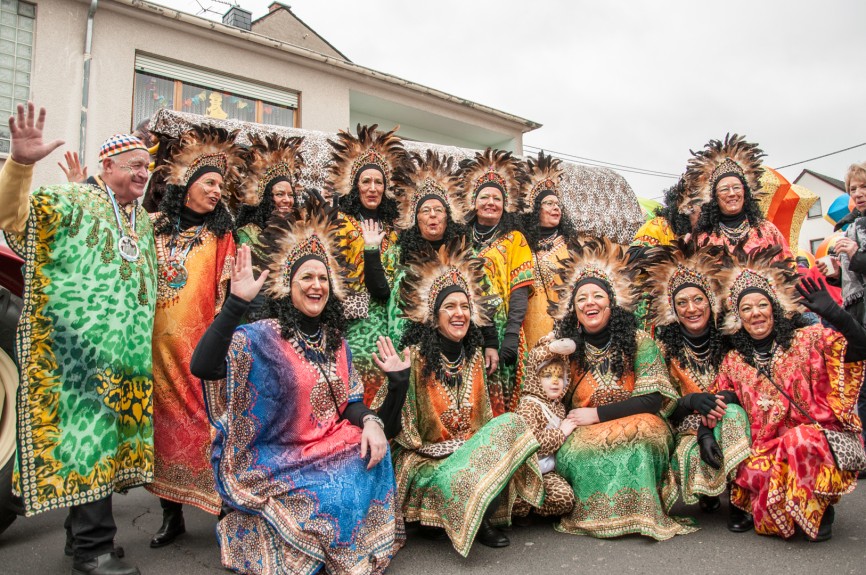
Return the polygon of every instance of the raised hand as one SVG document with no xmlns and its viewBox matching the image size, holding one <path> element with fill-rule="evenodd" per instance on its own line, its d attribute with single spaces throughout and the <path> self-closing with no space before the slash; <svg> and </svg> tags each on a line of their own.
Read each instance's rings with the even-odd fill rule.
<svg viewBox="0 0 866 575">
<path fill-rule="evenodd" d="M 9 126 L 11 137 L 11 159 L 20 164 L 30 165 L 40 161 L 65 143 L 61 140 L 55 140 L 47 144 L 43 142 L 42 137 L 46 112 L 44 108 L 40 108 L 38 119 L 35 113 L 35 108 L 32 102 L 28 102 L 26 114 L 23 105 L 19 104 L 17 108 L 17 121 L 14 115 L 9 117 Z"/>
<path fill-rule="evenodd" d="M 365 245 L 366 246 L 380 246 L 385 234 L 385 232 L 378 221 L 366 219 L 361 221 L 361 230 Z"/>
<path fill-rule="evenodd" d="M 397 352 L 390 337 L 380 336 L 376 342 L 378 353 L 373 352 L 372 357 L 377 366 L 385 373 L 396 372 L 402 371 L 409 368 L 411 364 L 410 359 L 410 354 L 408 348 L 403 351 L 402 356 Z"/>
<path fill-rule="evenodd" d="M 816 281 L 808 277 L 803 277 L 796 288 L 803 299 L 799 302 L 805 307 L 821 316 L 826 318 L 827 314 L 839 307 L 830 294 L 823 279 L 820 278 Z"/>
<path fill-rule="evenodd" d="M 58 165 L 65 175 L 69 183 L 84 183 L 87 179 L 87 167 L 81 165 L 78 153 L 76 152 L 67 151 L 64 156 L 67 165 L 65 168 L 62 163 L 58 162 Z"/>
<path fill-rule="evenodd" d="M 249 245 L 243 245 L 238 248 L 232 270 L 231 281 L 231 293 L 241 299 L 248 302 L 253 300 L 257 296 L 269 274 L 269 270 L 263 271 L 257 279 L 254 276 L 251 259 L 251 253 Z"/>
</svg>

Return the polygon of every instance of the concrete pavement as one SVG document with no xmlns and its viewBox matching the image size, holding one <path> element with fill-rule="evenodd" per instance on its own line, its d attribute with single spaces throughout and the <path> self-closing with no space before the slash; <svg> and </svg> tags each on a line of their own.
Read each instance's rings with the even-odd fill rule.
<svg viewBox="0 0 866 575">
<path fill-rule="evenodd" d="M 447 542 L 433 542 L 412 536 L 391 564 L 388 574 L 427 575 L 446 573 L 464 573 L 497 575 L 594 574 L 642 573 L 647 574 L 787 574 L 866 574 L 866 485 L 865 481 L 854 493 L 844 498 L 837 509 L 833 540 L 815 545 L 796 538 L 790 541 L 758 536 L 753 533 L 733 534 L 725 529 L 726 505 L 715 515 L 703 515 L 696 507 L 690 509 L 703 527 L 699 532 L 660 542 L 637 536 L 611 540 L 600 540 L 557 533 L 549 523 L 514 529 L 509 533 L 512 543 L 509 548 L 494 550 L 476 544 L 466 559 L 461 558 Z M 214 534 L 215 518 L 195 509 L 186 510 L 187 533 L 173 544 L 161 549 L 149 549 L 149 538 L 161 524 L 161 510 L 157 499 L 141 488 L 125 496 L 115 496 L 114 509 L 119 528 L 117 541 L 145 575 L 165 574 L 198 575 L 227 572 L 221 566 Z M 0 538 L 0 574 L 69 574 L 72 560 L 63 556 L 65 511 L 60 510 L 29 518 L 19 518 Z M 675 512 L 683 513 L 685 509 L 678 507 Z"/>
</svg>

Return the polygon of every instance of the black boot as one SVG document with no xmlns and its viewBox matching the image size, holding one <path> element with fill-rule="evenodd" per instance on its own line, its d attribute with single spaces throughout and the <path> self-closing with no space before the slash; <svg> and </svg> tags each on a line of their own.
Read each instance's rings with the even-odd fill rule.
<svg viewBox="0 0 866 575">
<path fill-rule="evenodd" d="M 833 505 L 827 507 L 821 521 L 816 538 L 806 537 L 807 541 L 814 542 L 820 542 L 828 540 L 832 538 L 832 527 L 835 517 L 835 511 Z"/>
<path fill-rule="evenodd" d="M 165 546 L 173 542 L 177 537 L 185 532 L 185 525 L 182 508 L 182 504 L 177 503 L 161 499 L 161 504 L 163 511 L 163 524 L 150 541 L 150 548 L 157 548 Z"/>
<path fill-rule="evenodd" d="M 699 506 L 702 511 L 706 513 L 712 513 L 718 510 L 721 504 L 718 496 L 710 496 L 702 495 L 699 499 Z"/>
<path fill-rule="evenodd" d="M 738 533 L 750 531 L 754 528 L 754 520 L 752 514 L 744 511 L 730 504 L 729 516 L 727 524 L 728 529 L 733 532 Z"/>
<path fill-rule="evenodd" d="M 117 557 L 116 553 L 112 551 L 84 561 L 77 561 L 73 563 L 72 571 L 72 575 L 140 575 L 139 569 L 133 565 L 129 564 Z"/>
<path fill-rule="evenodd" d="M 476 535 L 476 540 L 487 547 L 498 548 L 509 546 L 510 542 L 506 535 L 491 525 L 488 519 L 484 518 L 482 521 Z"/>
<path fill-rule="evenodd" d="M 444 541 L 448 540 L 447 532 L 442 528 L 423 525 L 419 525 L 417 532 L 419 536 L 432 541 Z"/>
</svg>

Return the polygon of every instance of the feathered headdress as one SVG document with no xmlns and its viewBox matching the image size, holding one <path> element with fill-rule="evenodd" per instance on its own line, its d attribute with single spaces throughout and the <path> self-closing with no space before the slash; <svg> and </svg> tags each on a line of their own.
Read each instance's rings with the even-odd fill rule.
<svg viewBox="0 0 866 575">
<path fill-rule="evenodd" d="M 728 336 L 742 329 L 742 323 L 739 315 L 738 304 L 743 292 L 749 289 L 757 289 L 767 294 L 774 306 L 778 306 L 784 315 L 789 316 L 803 310 L 798 302 L 800 297 L 796 289 L 799 278 L 796 268 L 790 260 L 775 261 L 782 250 L 782 246 L 775 245 L 757 249 L 746 255 L 740 244 L 734 251 L 733 256 L 735 260 L 731 266 L 725 288 L 724 303 L 728 312 L 721 331 Z"/>
<path fill-rule="evenodd" d="M 297 191 L 298 183 L 305 162 L 300 150 L 304 137 L 285 137 L 273 134 L 262 136 L 255 134 L 250 134 L 249 162 L 240 200 L 249 205 L 257 205 L 262 201 L 265 190 L 272 181 L 278 178 L 286 178 L 289 182 L 293 189 Z"/>
<path fill-rule="evenodd" d="M 413 153 L 411 157 L 416 166 L 414 172 L 409 176 L 410 184 L 398 194 L 397 199 L 400 216 L 395 223 L 396 227 L 403 230 L 408 229 L 415 225 L 417 209 L 423 198 L 436 195 L 451 211 L 452 220 L 462 222 L 465 214 L 462 210 L 462 206 L 457 200 L 457 192 L 451 179 L 454 169 L 454 160 L 452 156 L 444 157 L 428 149 L 424 157 L 417 153 Z"/>
<path fill-rule="evenodd" d="M 346 131 L 341 130 L 337 135 L 336 140 L 328 140 L 333 149 L 326 185 L 337 195 L 341 197 L 349 194 L 355 184 L 358 174 L 368 167 L 376 167 L 384 173 L 385 193 L 388 197 L 394 198 L 395 189 L 405 185 L 405 172 L 409 163 L 408 155 L 403 146 L 402 141 L 395 133 L 398 127 L 388 132 L 377 132 L 378 125 L 364 126 L 357 124 L 357 137 Z"/>
<path fill-rule="evenodd" d="M 555 288 L 558 295 L 557 301 L 550 300 L 549 313 L 554 320 L 562 320 L 573 312 L 573 300 L 577 285 L 585 279 L 592 278 L 604 282 L 609 288 L 611 295 L 611 304 L 616 305 L 628 311 L 633 311 L 637 302 L 636 294 L 632 288 L 637 278 L 638 269 L 627 265 L 628 258 L 623 247 L 605 238 L 585 240 L 582 244 L 578 239 L 569 246 L 569 255 L 565 260 L 560 260 L 559 285 Z"/>
<path fill-rule="evenodd" d="M 223 196 L 225 200 L 239 183 L 239 171 L 244 165 L 244 150 L 234 141 L 238 131 L 229 132 L 225 129 L 207 125 L 193 127 L 182 134 L 177 145 L 172 147 L 165 164 L 160 169 L 164 170 L 166 183 L 185 188 L 202 174 L 215 171 L 221 174 L 224 179 Z"/>
<path fill-rule="evenodd" d="M 484 295 L 484 260 L 473 255 L 471 248 L 463 238 L 455 238 L 435 252 L 429 251 L 419 254 L 414 254 L 407 263 L 406 274 L 401 284 L 400 298 L 402 302 L 404 315 L 410 320 L 424 325 L 436 326 L 435 306 L 437 298 L 442 291 L 451 286 L 456 286 L 466 293 L 469 300 L 471 321 L 477 326 L 489 325 L 490 321 L 488 306 L 489 297 Z"/>
<path fill-rule="evenodd" d="M 520 191 L 527 181 L 527 177 L 521 162 L 512 156 L 511 152 L 488 148 L 483 152 L 476 152 L 475 157 L 461 161 L 459 170 L 452 178 L 459 187 L 464 212 L 468 213 L 474 210 L 475 199 L 482 188 L 489 186 L 495 187 L 502 192 L 505 212 L 512 213 L 517 212 L 520 207 Z"/>
<path fill-rule="evenodd" d="M 765 155 L 757 144 L 746 142 L 742 136 L 727 134 L 724 141 L 712 140 L 701 150 L 697 152 L 691 151 L 693 157 L 689 160 L 685 176 L 687 190 L 703 203 L 712 200 L 716 185 L 721 178 L 727 175 L 737 175 L 745 182 L 755 199 L 759 201 L 760 179 L 763 172 L 761 160 Z"/>
<path fill-rule="evenodd" d="M 537 160 L 531 157 L 526 159 L 527 184 L 523 187 L 523 209 L 527 214 L 533 210 L 536 198 L 543 192 L 549 190 L 559 198 L 561 194 L 560 187 L 560 180 L 563 173 L 562 161 L 549 155 L 545 155 L 543 151 L 539 151 Z"/>
<path fill-rule="evenodd" d="M 648 294 L 651 299 L 650 315 L 656 325 L 672 325 L 678 321 L 673 299 L 679 288 L 695 285 L 707 295 L 712 312 L 719 318 L 723 307 L 723 288 L 729 273 L 722 262 L 727 252 L 722 246 L 710 245 L 698 247 L 694 242 L 679 241 L 675 244 L 655 247 L 650 249 L 645 258 L 646 270 L 645 281 L 635 287 L 638 292 Z"/>
<path fill-rule="evenodd" d="M 337 236 L 338 224 L 338 213 L 336 208 L 324 204 L 315 197 L 311 197 L 302 209 L 296 206 L 287 218 L 273 217 L 259 237 L 262 249 L 253 252 L 264 259 L 255 262 L 257 269 L 270 269 L 265 289 L 268 296 L 278 300 L 291 294 L 291 277 L 293 267 L 298 260 L 307 256 L 312 256 L 324 262 L 327 268 L 330 285 L 330 294 L 342 301 L 346 294 L 344 274 L 347 267 L 341 252 Z"/>
</svg>

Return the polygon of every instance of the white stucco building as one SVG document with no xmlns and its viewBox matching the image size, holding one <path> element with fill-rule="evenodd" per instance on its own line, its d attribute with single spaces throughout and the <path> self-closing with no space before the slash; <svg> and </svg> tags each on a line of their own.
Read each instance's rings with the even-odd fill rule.
<svg viewBox="0 0 866 575">
<path fill-rule="evenodd" d="M 806 169 L 804 169 L 793 182 L 807 188 L 818 196 L 818 200 L 813 205 L 809 211 L 800 231 L 800 247 L 814 253 L 816 248 L 825 238 L 833 233 L 833 225 L 823 217 L 833 201 L 845 192 L 844 182 L 840 180 Z"/>
<path fill-rule="evenodd" d="M 0 116 L 9 116 L 16 104 L 30 99 L 48 109 L 46 139 L 65 139 L 64 149 L 80 150 L 93 172 L 99 144 L 113 133 L 131 131 L 139 121 L 161 107 L 194 113 L 332 132 L 362 123 L 378 123 L 388 130 L 399 123 L 402 138 L 471 148 L 498 147 L 522 154 L 522 134 L 537 128 L 540 124 L 353 63 L 295 16 L 287 6 L 274 2 L 266 15 L 251 23 L 243 11 L 233 13 L 230 20 L 242 27 L 222 24 L 140 0 L 1 0 L 0 5 Z M 54 162 L 44 162 L 36 168 L 35 185 L 57 182 L 62 176 Z M 9 145 L 8 128 L 0 128 L 0 158 L 5 158 Z"/>
</svg>

